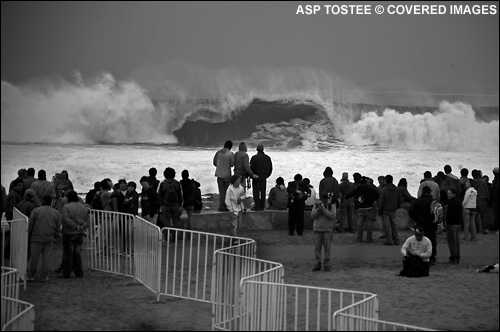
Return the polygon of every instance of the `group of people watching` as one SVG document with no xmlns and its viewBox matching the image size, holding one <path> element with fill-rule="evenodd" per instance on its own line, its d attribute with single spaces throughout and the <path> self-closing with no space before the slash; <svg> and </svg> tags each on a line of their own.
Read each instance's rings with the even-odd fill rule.
<svg viewBox="0 0 500 332">
<path fill-rule="evenodd" d="M 357 233 L 357 242 L 373 242 L 373 224 L 378 220 L 381 224 L 383 245 L 399 245 L 400 241 L 396 221 L 396 211 L 401 208 L 406 209 L 411 220 L 431 244 L 430 255 L 424 258 L 431 265 L 435 264 L 437 252 L 437 231 L 439 223 L 432 210 L 436 202 L 441 205 L 450 253 L 449 262 L 456 264 L 460 262 L 460 239 L 475 241 L 478 233 L 487 234 L 486 209 L 492 204 L 494 212 L 494 222 L 490 229 L 498 231 L 498 166 L 493 170 L 494 180 L 490 185 L 489 179 L 478 170 L 473 170 L 469 179 L 467 169 L 462 169 L 460 178 L 454 175 L 450 166 L 446 165 L 434 178 L 429 170 L 425 172 L 415 198 L 408 192 L 406 179 L 402 177 L 396 187 L 392 175 L 378 176 L 378 187 L 371 178 L 354 173 L 352 183 L 347 172 L 342 173 L 340 182 L 335 178 L 331 167 L 326 167 L 316 192 L 308 179 L 297 173 L 285 187 L 285 180 L 281 177 L 276 178 L 276 184 L 269 192 L 267 199 L 269 209 L 288 210 L 288 231 L 290 236 L 296 234 L 302 237 L 304 230 L 304 212 L 311 210 L 315 243 L 316 264 L 313 270 L 330 269 L 330 254 L 331 236 L 334 231 Z M 88 225 L 88 214 L 70 204 L 77 202 L 86 204 L 86 208 L 139 215 L 145 219 L 162 227 L 194 229 L 191 222 L 193 212 L 201 210 L 201 198 L 200 183 L 190 178 L 188 170 L 182 170 L 180 182 L 175 179 L 176 171 L 168 166 L 163 173 L 165 179 L 161 182 L 156 178 L 157 168 L 151 168 L 148 175 L 140 178 L 142 191 L 138 194 L 136 182 L 121 179 L 115 184 L 108 178 L 96 182 L 83 201 L 76 193 L 66 171 L 56 174 L 52 181 L 47 181 L 45 170 L 40 170 L 36 179 L 33 168 L 19 170 L 18 177 L 9 185 L 9 194 L 2 193 L 2 209 L 8 221 L 12 219 L 14 207 L 30 218 L 30 242 L 50 243 L 52 238 L 41 239 L 32 234 L 41 224 L 37 219 L 53 220 L 46 224 L 53 226 L 55 237 L 63 224 L 63 236 L 68 235 L 68 247 L 65 251 L 62 267 L 63 276 L 68 278 L 73 270 L 77 277 L 81 275 L 81 239 Z M 273 168 L 271 159 L 264 151 L 263 145 L 258 145 L 256 154 L 249 158 L 246 143 L 240 142 L 238 153 L 231 152 L 233 142 L 226 141 L 223 148 L 217 151 L 213 158 L 219 191 L 219 211 L 231 213 L 231 234 L 236 237 L 243 215 L 246 211 L 243 201 L 248 197 L 247 189 L 253 188 L 254 206 L 251 210 L 260 211 L 266 208 L 266 180 L 271 176 Z M 51 248 L 34 244 L 32 248 L 33 263 Z M 37 209 L 47 210 L 47 205 L 57 212 L 60 218 L 48 217 L 49 213 L 32 212 Z M 36 271 L 36 263 L 29 274 L 32 278 Z M 322 247 L 325 251 L 325 258 L 321 260 Z M 42 280 L 46 274 L 42 266 Z M 181 212 L 187 215 L 181 219 Z M 465 234 L 460 238 L 462 229 Z"/>
</svg>

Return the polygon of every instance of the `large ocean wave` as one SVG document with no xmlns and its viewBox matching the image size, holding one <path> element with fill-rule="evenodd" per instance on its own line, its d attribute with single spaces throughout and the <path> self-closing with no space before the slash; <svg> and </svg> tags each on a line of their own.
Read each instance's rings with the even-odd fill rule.
<svg viewBox="0 0 500 332">
<path fill-rule="evenodd" d="M 262 143 L 267 146 L 288 149 L 334 149 L 352 145 L 375 145 L 391 148 L 418 150 L 459 151 L 497 151 L 499 143 L 498 107 L 475 107 L 460 101 L 438 103 L 434 97 L 420 94 L 405 105 L 373 104 L 371 96 L 332 74 L 305 68 L 282 70 L 228 69 L 214 72 L 199 68 L 187 70 L 181 66 L 168 66 L 160 70 L 144 69 L 134 74 L 133 79 L 121 81 L 107 73 L 86 82 L 78 73 L 74 82 L 56 81 L 34 82 L 18 86 L 2 81 L 1 124 L 1 141 L 12 143 L 104 144 L 115 143 L 177 144 L 185 146 L 212 147 L 221 145 L 227 138 L 237 142 L 243 140 L 250 144 Z"/>
</svg>

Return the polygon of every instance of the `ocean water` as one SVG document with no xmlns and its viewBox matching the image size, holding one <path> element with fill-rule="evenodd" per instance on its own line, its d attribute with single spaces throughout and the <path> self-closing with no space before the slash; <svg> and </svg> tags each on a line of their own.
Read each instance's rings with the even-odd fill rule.
<svg viewBox="0 0 500 332">
<path fill-rule="evenodd" d="M 403 177 L 408 181 L 410 193 L 415 195 L 423 173 L 428 170 L 435 174 L 447 164 L 452 166 L 454 174 L 459 175 L 460 168 L 479 169 L 492 178 L 492 168 L 499 165 L 499 119 L 498 96 L 486 98 L 450 95 L 445 98 L 418 93 L 371 95 L 342 82 L 333 76 L 304 69 L 286 72 L 228 70 L 216 73 L 194 72 L 190 75 L 168 67 L 165 72 L 145 72 L 128 81 L 116 81 L 109 73 L 92 80 L 84 80 L 77 72 L 75 82 L 59 81 L 40 81 L 18 86 L 2 81 L 1 123 L 1 181 L 6 188 L 21 168 L 45 169 L 49 178 L 57 172 L 67 170 L 76 190 L 82 194 L 92 188 L 94 182 L 109 177 L 115 182 L 121 178 L 137 182 L 152 167 L 156 167 L 160 181 L 165 167 L 175 168 L 178 180 L 183 169 L 189 170 L 192 177 L 200 182 L 203 194 L 218 192 L 212 161 L 215 153 L 228 138 L 234 142 L 233 153 L 241 140 L 247 143 L 249 156 L 254 155 L 257 144 L 264 144 L 266 153 L 272 157 L 274 169 L 268 184 L 268 191 L 279 175 L 289 182 L 297 172 L 310 179 L 316 189 L 326 166 L 331 166 L 339 180 L 343 172 L 348 172 L 351 180 L 354 171 L 375 179 L 380 175 L 393 174 L 395 184 Z"/>
</svg>

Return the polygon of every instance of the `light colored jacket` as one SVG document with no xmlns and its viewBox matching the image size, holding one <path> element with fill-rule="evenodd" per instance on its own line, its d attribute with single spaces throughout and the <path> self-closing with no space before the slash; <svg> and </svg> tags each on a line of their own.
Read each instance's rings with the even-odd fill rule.
<svg viewBox="0 0 500 332">
<path fill-rule="evenodd" d="M 63 210 L 62 222 L 63 226 L 63 235 L 83 234 L 89 226 L 90 221 L 89 210 L 83 203 L 79 202 L 72 202 L 64 205 Z"/>
<path fill-rule="evenodd" d="M 60 214 L 57 211 L 57 210 L 48 205 L 44 205 L 33 210 L 29 219 L 29 224 L 28 228 L 29 236 L 29 240 L 32 242 L 54 242 L 56 236 L 60 236 L 61 222 Z"/>
<path fill-rule="evenodd" d="M 474 208 L 474 210 L 477 206 L 477 191 L 472 187 L 471 187 L 466 190 L 462 204 L 463 208 L 467 208 L 469 209 Z"/>
<path fill-rule="evenodd" d="M 221 178 L 230 178 L 232 175 L 232 171 L 231 169 L 234 165 L 234 153 L 227 149 L 223 148 L 214 155 L 213 164 L 216 168 L 215 172 L 215 176 Z"/>
<path fill-rule="evenodd" d="M 227 190 L 226 193 L 225 203 L 229 211 L 234 214 L 237 214 L 244 209 L 244 207 L 243 200 L 246 199 L 245 191 L 241 185 L 237 188 L 236 188 L 232 185 L 230 185 Z M 238 204 L 238 199 L 239 197 L 242 201 Z"/>
</svg>

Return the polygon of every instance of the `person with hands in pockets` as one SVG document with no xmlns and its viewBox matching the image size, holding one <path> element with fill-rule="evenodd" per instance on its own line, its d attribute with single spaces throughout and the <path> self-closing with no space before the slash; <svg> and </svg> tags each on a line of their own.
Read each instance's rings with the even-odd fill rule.
<svg viewBox="0 0 500 332">
<path fill-rule="evenodd" d="M 244 211 L 244 207 L 243 200 L 246 199 L 245 191 L 241 185 L 241 175 L 233 175 L 230 180 L 230 185 L 227 190 L 226 193 L 225 203 L 230 213 L 231 232 L 231 236 L 237 236 L 238 230 L 241 224 L 242 219 L 242 215 Z"/>
</svg>

